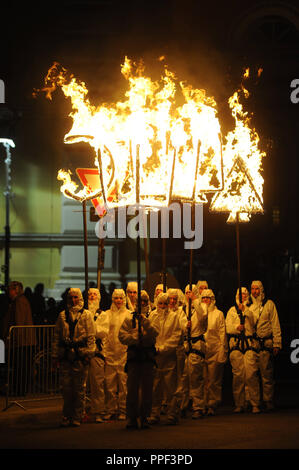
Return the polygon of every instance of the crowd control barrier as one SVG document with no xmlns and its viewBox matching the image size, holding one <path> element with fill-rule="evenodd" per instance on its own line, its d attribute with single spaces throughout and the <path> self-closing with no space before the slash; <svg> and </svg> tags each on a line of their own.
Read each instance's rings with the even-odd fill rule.
<svg viewBox="0 0 299 470">
<path fill-rule="evenodd" d="M 6 406 L 4 410 L 15 404 L 25 409 L 24 402 L 35 400 L 48 399 L 61 397 L 61 392 L 59 384 L 59 369 L 53 367 L 51 352 L 55 325 L 28 325 L 24 326 L 11 326 L 6 344 L 7 377 L 6 382 Z"/>
</svg>

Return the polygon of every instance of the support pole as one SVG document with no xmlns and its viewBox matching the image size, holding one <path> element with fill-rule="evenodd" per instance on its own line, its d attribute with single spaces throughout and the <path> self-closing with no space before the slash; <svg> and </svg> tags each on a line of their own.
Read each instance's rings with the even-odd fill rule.
<svg viewBox="0 0 299 470">
<path fill-rule="evenodd" d="M 190 248 L 189 270 L 189 288 L 192 293 L 193 275 L 193 248 Z M 192 348 L 191 335 L 191 327 L 188 327 L 187 332 L 189 350 L 190 352 Z M 192 301 L 191 297 L 189 297 L 188 302 L 188 321 L 191 321 L 191 315 Z M 194 223 L 194 214 L 195 208 L 194 204 L 192 204 L 191 209 L 191 229 L 193 229 Z"/>
<path fill-rule="evenodd" d="M 138 144 L 136 147 L 136 201 L 138 208 L 139 224 L 138 224 L 137 247 L 137 273 L 138 295 L 138 299 L 137 303 L 138 307 L 138 314 L 142 313 L 141 312 L 141 300 L 140 296 L 141 288 L 141 259 L 140 236 L 140 210 L 139 206 L 140 202 L 140 165 L 139 150 L 140 146 Z"/>
<path fill-rule="evenodd" d="M 142 340 L 142 334 L 141 325 L 139 317 L 141 313 L 141 259 L 140 236 L 140 210 L 139 206 L 140 202 L 140 164 L 139 151 L 140 147 L 138 144 L 136 147 L 136 202 L 138 209 L 138 214 L 139 220 L 137 236 L 136 244 L 137 252 L 137 283 L 138 287 L 137 292 L 137 312 L 138 330 L 138 334 L 139 344 Z"/>
<path fill-rule="evenodd" d="M 97 287 L 100 291 L 101 281 L 101 273 L 104 267 L 104 239 L 99 239 L 98 242 L 98 253 L 97 272 Z"/>
<path fill-rule="evenodd" d="M 165 293 L 167 289 L 167 282 L 166 263 L 166 238 L 162 238 L 162 274 L 163 292 Z"/>
<path fill-rule="evenodd" d="M 10 146 L 7 142 L 3 144 L 6 151 L 6 157 L 5 161 L 6 169 L 6 188 L 4 193 L 5 197 L 6 216 L 5 231 L 5 255 L 4 270 L 5 286 L 7 289 L 9 284 L 10 264 L 10 235 L 11 237 L 10 228 L 10 208 L 11 186 L 11 167 L 10 169 L 11 161 Z"/>
<path fill-rule="evenodd" d="M 239 295 L 239 299 L 240 305 L 242 302 L 241 281 L 241 277 L 240 258 L 240 243 L 239 224 L 239 212 L 237 212 L 236 217 L 236 241 L 237 261 L 237 269 L 238 281 Z M 241 310 L 240 314 L 241 320 L 241 324 L 244 324 L 244 318 Z"/>
<path fill-rule="evenodd" d="M 148 251 L 148 244 L 147 235 L 144 239 L 144 248 L 145 260 L 146 276 L 147 280 L 149 280 L 150 272 L 149 262 Z"/>
<path fill-rule="evenodd" d="M 82 204 L 83 216 L 83 222 L 84 242 L 84 257 L 85 277 L 85 287 L 84 306 L 86 308 L 88 308 L 88 256 L 88 250 L 87 231 L 87 227 L 86 206 L 86 200 L 83 200 Z"/>
</svg>

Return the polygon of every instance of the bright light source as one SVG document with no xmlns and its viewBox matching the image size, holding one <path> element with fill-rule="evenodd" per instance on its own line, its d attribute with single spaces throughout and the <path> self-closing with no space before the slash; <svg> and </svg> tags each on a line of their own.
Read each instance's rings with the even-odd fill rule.
<svg viewBox="0 0 299 470">
<path fill-rule="evenodd" d="M 13 140 L 12 140 L 8 138 L 0 138 L 0 143 L 6 144 L 13 148 L 15 148 L 15 144 L 14 144 Z"/>
</svg>

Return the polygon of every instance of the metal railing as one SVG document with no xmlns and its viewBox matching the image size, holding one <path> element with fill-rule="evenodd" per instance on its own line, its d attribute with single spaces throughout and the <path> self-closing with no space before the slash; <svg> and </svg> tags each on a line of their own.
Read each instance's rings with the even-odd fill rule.
<svg viewBox="0 0 299 470">
<path fill-rule="evenodd" d="M 51 354 L 54 331 L 54 325 L 28 325 L 24 326 L 11 326 L 7 340 L 7 370 L 6 393 L 6 406 L 4 410 L 15 404 L 23 408 L 21 404 L 23 402 L 48 398 L 56 398 L 61 396 L 61 392 L 59 384 L 59 369 L 54 369 Z"/>
</svg>

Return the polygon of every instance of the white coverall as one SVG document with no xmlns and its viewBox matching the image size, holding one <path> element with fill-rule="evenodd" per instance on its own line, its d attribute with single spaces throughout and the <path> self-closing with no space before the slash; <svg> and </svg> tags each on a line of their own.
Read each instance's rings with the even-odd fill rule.
<svg viewBox="0 0 299 470">
<path fill-rule="evenodd" d="M 211 297 L 211 302 L 208 306 L 208 326 L 205 335 L 206 347 L 205 362 L 206 360 L 205 373 L 205 401 L 207 408 L 211 408 L 215 409 L 221 402 L 222 398 L 222 382 L 224 365 L 227 359 L 228 353 L 227 337 L 226 334 L 225 319 L 223 313 L 216 307 L 214 294 L 210 288 L 202 292 L 202 297 L 205 296 Z"/>
<path fill-rule="evenodd" d="M 183 401 L 190 397 L 186 394 L 186 379 L 188 383 L 189 393 L 192 400 L 192 404 L 193 412 L 204 412 L 205 405 L 204 402 L 204 382 L 205 344 L 203 336 L 207 328 L 207 311 L 204 311 L 201 305 L 195 300 L 192 305 L 191 310 L 191 329 L 190 333 L 187 326 L 188 320 L 188 314 L 189 304 L 180 318 L 180 327 L 184 335 L 184 343 L 186 355 L 184 372 L 176 393 L 178 402 L 181 402 L 180 408 L 184 409 Z"/>
<path fill-rule="evenodd" d="M 119 331 L 119 338 L 120 342 L 128 347 L 126 368 L 127 372 L 127 395 L 126 406 L 127 418 L 131 424 L 136 422 L 138 416 L 143 421 L 150 416 L 152 407 L 152 397 L 155 361 L 155 346 L 156 338 L 159 332 L 159 320 L 158 315 L 155 311 L 149 313 L 148 317 L 142 314 L 141 323 L 141 331 L 139 331 L 138 325 L 140 320 L 131 313 L 127 313 Z"/>
<path fill-rule="evenodd" d="M 258 360 L 262 383 L 263 401 L 267 403 L 272 403 L 274 394 L 273 361 L 273 357 L 272 352 L 273 348 L 282 348 L 281 329 L 279 319 L 275 303 L 269 299 L 265 301 L 264 293 L 264 289 L 261 281 L 253 281 L 252 285 L 255 284 L 260 287 L 261 294 L 256 298 L 251 295 L 252 303 L 250 309 L 253 313 L 256 332 L 259 342 L 259 349 Z"/>
<path fill-rule="evenodd" d="M 97 346 L 95 356 L 91 359 L 89 369 L 89 376 L 91 407 L 91 413 L 98 415 L 104 416 L 105 412 L 105 389 L 104 385 L 105 379 L 105 368 L 104 355 L 103 350 L 99 350 Z M 99 339 L 103 343 L 109 332 L 109 328 L 108 317 L 100 313 L 101 314 L 97 313 L 94 315 L 94 319 L 96 331 L 96 343 Z"/>
<path fill-rule="evenodd" d="M 157 353 L 156 358 L 157 367 L 155 373 L 153 388 L 153 395 L 152 418 L 160 420 L 160 416 L 164 392 L 165 391 L 166 402 L 167 406 L 167 415 L 168 419 L 176 418 L 175 413 L 175 405 L 174 396 L 177 385 L 177 359 L 176 352 L 181 336 L 181 331 L 179 323 L 179 319 L 175 312 L 169 311 L 168 307 L 164 309 L 158 307 L 158 303 L 160 299 L 168 299 L 168 293 L 163 293 L 158 295 L 156 300 L 157 308 L 154 312 L 158 313 L 159 327 L 159 333 L 156 339 L 156 349 Z"/>
<path fill-rule="evenodd" d="M 91 313 L 83 308 L 84 303 L 80 289 L 70 289 L 69 293 L 74 292 L 80 295 L 80 302 L 77 307 L 73 307 L 68 304 L 68 310 L 60 312 L 55 326 L 52 347 L 52 356 L 54 360 L 58 360 L 60 364 L 60 377 L 62 386 L 63 404 L 63 414 L 64 418 L 74 422 L 80 422 L 84 411 L 85 391 L 85 386 L 88 374 L 89 360 L 95 355 L 95 328 Z M 74 328 L 72 337 L 72 327 L 70 330 L 70 325 Z"/>
<path fill-rule="evenodd" d="M 184 345 L 184 339 L 183 334 L 182 332 L 181 337 L 176 351 L 177 361 L 177 386 L 179 385 L 182 375 L 184 371 L 185 361 L 186 357 Z M 169 304 L 169 310 L 175 312 L 179 319 L 180 318 L 183 312 L 183 310 L 181 306 L 179 306 L 179 299 L 180 297 L 179 290 L 170 288 L 167 292 L 169 296 L 176 297 L 177 299 L 176 305 L 172 308 Z"/>
<path fill-rule="evenodd" d="M 104 418 L 105 412 L 105 389 L 104 385 L 105 375 L 105 365 L 102 347 L 103 341 L 107 335 L 109 330 L 109 326 L 107 316 L 101 315 L 100 304 L 101 295 L 97 288 L 90 288 L 88 291 L 89 300 L 88 301 L 88 308 L 92 315 L 94 321 L 96 332 L 96 347 L 95 356 L 91 358 L 89 366 L 89 372 L 88 374 L 90 390 L 90 412 L 98 417 Z M 90 298 L 91 295 L 97 298 Z"/>
<path fill-rule="evenodd" d="M 240 324 L 240 317 L 235 306 L 229 309 L 226 318 L 226 331 L 228 336 L 229 346 L 229 357 L 232 367 L 233 381 L 232 383 L 233 395 L 236 408 L 244 409 L 245 405 L 245 384 L 248 390 L 249 400 L 253 407 L 259 407 L 260 402 L 259 393 L 259 384 L 257 360 L 258 355 L 257 351 L 258 345 L 256 340 L 249 338 L 247 340 L 249 347 L 253 347 L 256 351 L 249 349 L 245 343 L 243 348 L 239 340 L 242 336 L 240 332 L 237 328 Z M 254 330 L 253 314 L 246 304 L 243 314 L 244 317 L 245 337 L 252 337 Z M 246 291 L 249 298 L 249 294 L 246 288 L 242 288 L 242 292 Z M 239 304 L 237 291 L 236 300 L 238 305 Z"/>
<path fill-rule="evenodd" d="M 121 415 L 125 415 L 126 411 L 126 387 L 127 375 L 124 369 L 126 361 L 126 346 L 121 343 L 118 337 L 120 328 L 126 316 L 130 311 L 126 308 L 125 303 L 126 297 L 124 291 L 121 289 L 115 289 L 112 295 L 112 304 L 110 309 L 100 315 L 106 317 L 109 325 L 109 331 L 103 343 L 103 352 L 105 359 L 105 371 L 106 397 L 106 407 L 107 415 L 113 415 L 117 414 Z M 114 298 L 120 291 L 123 298 L 123 305 L 118 309 L 114 302 Z"/>
</svg>

